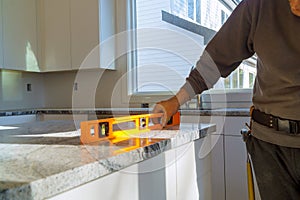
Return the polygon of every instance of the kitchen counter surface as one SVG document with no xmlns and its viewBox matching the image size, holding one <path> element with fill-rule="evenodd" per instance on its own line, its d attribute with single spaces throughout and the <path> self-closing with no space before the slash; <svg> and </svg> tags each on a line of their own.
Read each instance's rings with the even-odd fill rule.
<svg viewBox="0 0 300 200">
<path fill-rule="evenodd" d="M 73 121 L 41 121 L 17 125 L 0 126 L 0 199 L 45 199 L 69 190 L 109 174 L 157 155 L 161 153 L 206 136 L 207 134 L 215 132 L 215 125 L 203 124 L 181 124 L 179 130 L 170 130 L 152 131 L 135 136 L 138 140 L 134 138 L 115 144 L 111 144 L 108 140 L 91 145 L 80 145 L 79 140 L 80 130 L 76 128 Z M 138 141 L 139 145 L 129 150 L 128 147 L 132 147 Z"/>
<path fill-rule="evenodd" d="M 98 108 L 90 109 L 86 108 L 86 109 L 82 108 L 78 109 L 66 108 L 53 109 L 49 108 L 42 108 L 44 109 L 21 110 L 0 111 L 0 117 L 9 116 L 29 115 L 50 114 L 83 114 L 106 115 L 110 115 L 115 116 L 119 115 L 140 114 L 150 113 L 152 109 L 146 108 L 129 108 L 131 109 L 125 108 Z M 220 108 L 216 109 L 209 110 L 195 109 L 181 109 L 180 111 L 182 115 L 190 115 L 213 116 L 249 116 L 249 108 Z"/>
</svg>

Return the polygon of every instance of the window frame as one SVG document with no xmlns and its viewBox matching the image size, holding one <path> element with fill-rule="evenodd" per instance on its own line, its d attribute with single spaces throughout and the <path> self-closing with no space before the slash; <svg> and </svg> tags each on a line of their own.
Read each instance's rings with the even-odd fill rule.
<svg viewBox="0 0 300 200">
<path fill-rule="evenodd" d="M 122 90 L 122 101 L 127 103 L 130 98 L 130 104 L 140 105 L 144 103 L 149 103 L 150 106 L 155 103 L 164 99 L 167 99 L 176 94 L 176 91 L 172 92 L 167 91 L 157 92 L 137 92 L 133 89 L 137 83 L 137 79 L 135 78 L 137 75 L 135 68 L 137 61 L 136 52 L 135 50 L 127 55 L 126 71 L 124 71 L 127 75 L 126 83 L 123 84 Z M 208 104 L 213 103 L 205 97 L 210 95 L 216 97 L 214 101 L 217 105 L 217 107 L 224 108 L 224 107 L 237 108 L 242 108 L 251 106 L 252 102 L 252 96 L 253 88 L 247 88 L 243 89 L 214 89 L 206 91 L 199 95 L 204 98 L 201 98 L 204 104 Z M 126 29 L 131 34 L 128 34 L 127 48 L 130 50 L 134 49 L 136 42 L 135 28 L 136 26 L 136 19 L 135 4 L 136 0 L 127 0 L 126 15 L 126 23 L 127 21 Z M 231 6 L 235 6 L 238 4 L 236 0 L 220 0 L 218 1 L 223 2 L 226 7 Z M 204 106 L 199 109 L 210 109 L 211 107 Z M 191 101 L 199 99 L 200 98 L 196 95 Z M 222 96 L 226 96 L 226 101 L 224 101 L 224 97 L 219 99 L 218 96 Z M 182 110 L 186 108 L 186 106 L 182 106 Z"/>
</svg>

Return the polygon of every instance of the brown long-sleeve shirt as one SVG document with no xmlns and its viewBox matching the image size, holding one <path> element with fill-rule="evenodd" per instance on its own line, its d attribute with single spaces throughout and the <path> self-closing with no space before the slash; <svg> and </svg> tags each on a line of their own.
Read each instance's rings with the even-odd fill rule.
<svg viewBox="0 0 300 200">
<path fill-rule="evenodd" d="M 250 57 L 256 53 L 257 57 L 257 75 L 253 91 L 253 103 L 256 108 L 266 113 L 284 118 L 296 120 L 300 120 L 300 32 L 300 17 L 295 16 L 291 11 L 288 0 L 243 0 L 237 7 L 226 22 L 207 46 L 203 54 L 197 63 L 196 68 L 192 71 L 183 87 L 188 91 L 191 97 L 213 86 L 219 78 L 228 76 L 233 70 L 237 68 L 242 61 Z M 273 129 L 267 128 L 259 124 L 253 123 L 253 135 L 260 139 L 273 143 L 285 146 L 300 147 L 300 136 L 291 136 Z"/>
</svg>

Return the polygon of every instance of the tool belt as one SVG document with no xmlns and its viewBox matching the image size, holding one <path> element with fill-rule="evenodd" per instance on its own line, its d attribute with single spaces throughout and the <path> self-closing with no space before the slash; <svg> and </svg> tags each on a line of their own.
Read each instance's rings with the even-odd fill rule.
<svg viewBox="0 0 300 200">
<path fill-rule="evenodd" d="M 253 109 L 252 114 L 252 119 L 256 122 L 263 125 L 274 129 L 278 131 L 282 131 L 287 133 L 295 135 L 300 134 L 300 121 L 294 120 L 285 119 L 281 118 L 268 114 L 267 114 L 256 109 Z"/>
</svg>

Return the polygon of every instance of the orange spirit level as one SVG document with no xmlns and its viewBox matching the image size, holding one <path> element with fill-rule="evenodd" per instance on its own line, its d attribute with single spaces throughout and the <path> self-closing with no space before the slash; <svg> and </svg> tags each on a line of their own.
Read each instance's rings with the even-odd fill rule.
<svg viewBox="0 0 300 200">
<path fill-rule="evenodd" d="M 134 135 L 141 133 L 147 132 L 151 130 L 160 130 L 163 128 L 160 123 L 159 123 L 161 119 L 163 115 L 162 113 L 158 113 L 154 114 L 148 114 L 136 115 L 121 117 L 104 119 L 87 121 L 81 122 L 81 130 L 80 143 L 85 144 L 92 143 L 108 139 L 112 141 L 113 143 L 128 139 Z M 180 115 L 178 111 L 176 114 L 171 117 L 165 128 L 176 126 L 180 124 Z M 153 121 L 157 121 L 158 123 L 153 123 Z"/>
</svg>

